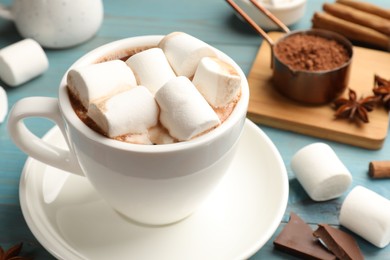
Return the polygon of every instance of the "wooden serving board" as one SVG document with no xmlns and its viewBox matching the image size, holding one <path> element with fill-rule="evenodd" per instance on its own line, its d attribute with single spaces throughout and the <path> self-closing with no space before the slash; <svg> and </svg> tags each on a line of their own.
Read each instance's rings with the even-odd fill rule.
<svg viewBox="0 0 390 260">
<path fill-rule="evenodd" d="M 286 130 L 361 147 L 369 149 L 380 149 L 387 135 L 389 120 L 389 115 L 384 108 L 380 107 L 369 113 L 369 123 L 358 123 L 334 118 L 334 111 L 330 104 L 319 106 L 307 106 L 289 99 L 281 95 L 273 88 L 272 79 L 272 71 L 270 67 L 271 57 L 271 50 L 269 45 L 263 41 L 248 77 L 250 89 L 250 99 L 248 111 L 248 117 L 254 122 Z M 348 87 L 356 91 L 358 97 L 363 96 L 373 95 L 372 91 L 375 73 L 384 78 L 390 78 L 390 53 L 358 47 L 353 48 L 354 53 L 349 83 Z M 275 40 L 284 34 L 277 32 L 270 32 L 269 36 Z M 343 95 L 347 96 L 347 90 Z"/>
</svg>

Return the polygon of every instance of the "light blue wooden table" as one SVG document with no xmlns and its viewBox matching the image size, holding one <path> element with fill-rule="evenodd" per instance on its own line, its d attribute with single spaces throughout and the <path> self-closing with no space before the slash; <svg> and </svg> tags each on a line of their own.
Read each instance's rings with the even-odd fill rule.
<svg viewBox="0 0 390 260">
<path fill-rule="evenodd" d="M 61 50 L 46 50 L 50 63 L 50 68 L 44 75 L 16 88 L 10 88 L 0 82 L 7 92 L 9 100 L 9 108 L 21 98 L 31 96 L 45 96 L 56 97 L 60 79 L 68 67 L 79 57 L 88 51 L 108 42 L 127 37 L 142 35 L 165 34 L 174 31 L 184 31 L 205 41 L 228 54 L 241 66 L 244 72 L 248 74 L 262 40 L 252 29 L 237 18 L 230 7 L 222 0 L 198 0 L 194 1 L 172 0 L 145 0 L 141 1 L 127 0 L 104 1 L 105 13 L 104 22 L 96 37 L 85 43 L 73 48 Z M 16 243 L 24 242 L 23 254 L 31 255 L 38 259 L 53 259 L 50 255 L 38 242 L 28 228 L 22 214 L 18 198 L 19 180 L 27 156 L 18 149 L 10 140 L 5 123 L 0 125 L 0 246 L 7 248 Z M 274 250 L 272 242 L 288 220 L 289 212 L 294 211 L 314 227 L 320 222 L 338 226 L 338 214 L 344 197 L 326 202 L 316 203 L 310 200 L 292 173 L 289 162 L 296 151 L 307 144 L 323 140 L 259 125 L 271 139 L 279 150 L 286 165 L 290 184 L 289 202 L 281 224 L 274 235 L 263 248 L 261 248 L 251 259 L 291 259 L 292 257 Z M 358 148 L 344 144 L 326 141 L 334 149 L 353 175 L 353 186 L 362 185 L 373 190 L 390 199 L 390 180 L 372 180 L 367 176 L 368 163 L 373 160 L 390 160 L 390 140 L 387 138 L 382 149 L 374 151 Z M 0 48 L 15 42 L 21 39 L 12 23 L 0 20 Z M 390 259 L 390 247 L 380 250 L 357 236 L 357 240 L 367 259 Z M 324 1 L 309 0 L 305 17 L 290 29 L 308 29 L 311 25 L 310 20 L 313 12 L 320 10 Z M 28 120 L 29 125 L 40 137 L 53 126 L 50 122 L 39 120 Z M 371 2 L 390 9 L 390 2 L 386 0 L 372 0 Z M 0 1 L 7 4 L 11 1 Z M 390 73 L 385 77 L 390 78 Z"/>
</svg>

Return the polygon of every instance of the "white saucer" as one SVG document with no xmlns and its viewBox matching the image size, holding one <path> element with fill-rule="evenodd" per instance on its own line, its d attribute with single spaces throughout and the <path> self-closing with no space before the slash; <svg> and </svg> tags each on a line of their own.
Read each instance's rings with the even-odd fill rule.
<svg viewBox="0 0 390 260">
<path fill-rule="evenodd" d="M 236 259 L 248 258 L 259 250 L 270 238 L 278 227 L 287 206 L 288 192 L 288 180 L 285 167 L 278 151 L 268 137 L 254 124 L 247 120 L 240 142 L 238 152 L 226 176 L 204 205 L 188 218 L 173 225 L 154 227 L 138 225 L 123 218 L 109 207 L 99 196 L 85 178 L 70 174 L 48 166 L 31 158 L 26 162 L 21 179 L 20 188 L 20 201 L 24 216 L 32 232 L 44 247 L 57 258 L 64 259 Z M 52 143 L 64 147 L 64 139 L 56 126 L 46 134 L 44 139 Z"/>
</svg>

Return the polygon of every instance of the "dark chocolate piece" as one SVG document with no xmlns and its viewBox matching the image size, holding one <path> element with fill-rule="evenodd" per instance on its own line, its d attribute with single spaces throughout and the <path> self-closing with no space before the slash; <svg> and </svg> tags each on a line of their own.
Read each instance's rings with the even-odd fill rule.
<svg viewBox="0 0 390 260">
<path fill-rule="evenodd" d="M 322 241 L 325 246 L 335 255 L 336 255 L 338 259 L 343 260 L 359 260 L 364 258 L 357 243 L 353 237 L 347 233 L 339 229 L 330 226 L 326 224 L 320 224 L 317 230 L 313 232 L 313 235 Z"/>
<path fill-rule="evenodd" d="M 313 230 L 300 218 L 294 213 L 291 213 L 289 222 L 287 224 L 281 232 L 274 241 L 275 248 L 295 256 L 299 257 L 303 259 L 330 260 L 335 260 L 336 256 L 334 255 L 321 245 L 317 239 L 313 235 Z"/>
</svg>

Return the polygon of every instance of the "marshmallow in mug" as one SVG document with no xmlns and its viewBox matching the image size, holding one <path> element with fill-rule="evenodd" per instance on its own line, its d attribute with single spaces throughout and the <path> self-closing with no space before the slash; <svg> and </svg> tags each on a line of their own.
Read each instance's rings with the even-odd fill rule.
<svg viewBox="0 0 390 260">
<path fill-rule="evenodd" d="M 203 57 L 199 63 L 192 82 L 196 86 L 199 91 L 205 98 L 213 107 L 222 107 L 233 101 L 233 99 L 237 96 L 240 89 L 241 83 L 241 79 L 236 70 L 229 64 L 217 58 L 211 57 Z"/>
<path fill-rule="evenodd" d="M 92 102 L 89 106 L 87 115 L 111 138 L 127 134 L 135 134 L 135 135 L 147 133 L 149 128 L 157 124 L 159 109 L 153 96 L 147 88 L 142 86 L 138 86 L 131 89 L 98 101 Z M 150 140 L 148 143 L 151 144 Z"/>
<path fill-rule="evenodd" d="M 342 204 L 339 217 L 340 224 L 354 232 L 381 249 L 390 243 L 390 200 L 362 186 L 356 186 L 347 196 Z"/>
<path fill-rule="evenodd" d="M 166 127 L 171 135 L 181 141 L 188 140 L 220 124 L 218 116 L 192 83 L 189 79 L 183 76 L 179 76 L 170 80 L 156 92 L 155 97 L 160 109 L 160 120 L 163 126 Z"/>
<path fill-rule="evenodd" d="M 34 40 L 29 39 L 23 40 L 8 46 L 0 50 L 0 77 L 4 82 L 10 86 L 17 86 L 26 82 L 38 76 L 44 72 L 48 69 L 49 65 L 48 59 L 44 51 L 40 45 Z"/>
<path fill-rule="evenodd" d="M 197 68 L 200 61 L 203 57 L 217 57 L 216 53 L 211 46 L 204 42 L 192 36 L 185 33 L 179 32 L 174 32 L 167 35 L 162 39 L 158 45 L 164 52 L 170 64 L 175 72 L 177 76 L 185 76 L 188 78 L 192 78 Z"/>
<path fill-rule="evenodd" d="M 352 176 L 348 170 L 338 157 L 332 148 L 328 145 L 324 143 L 315 143 L 301 148 L 293 157 L 291 163 L 291 167 L 298 180 L 311 198 L 315 201 L 323 201 L 333 199 L 342 195 L 349 187 L 352 181 Z"/>
<path fill-rule="evenodd" d="M 78 98 L 86 110 L 92 101 L 112 95 L 129 89 L 136 86 L 137 84 L 134 74 L 130 68 L 126 64 L 126 63 L 120 60 L 113 60 L 73 69 L 68 72 L 67 78 L 68 88 L 73 95 Z"/>
<path fill-rule="evenodd" d="M 159 88 L 169 80 L 176 76 L 169 64 L 166 57 L 163 52 L 160 48 L 150 48 L 152 49 L 145 50 L 132 56 L 126 60 L 126 64 L 131 68 L 135 75 L 137 80 L 138 84 L 142 85 L 148 88 L 153 94 L 156 93 Z"/>
<path fill-rule="evenodd" d="M 226 118 L 225 114 L 218 115 L 211 106 L 215 108 L 229 106 L 228 111 L 235 107 L 227 104 L 238 96 L 241 85 L 241 80 L 233 66 L 215 58 L 211 62 L 207 62 L 207 57 L 203 57 L 206 61 L 203 66 L 199 61 L 203 56 L 196 56 L 184 46 L 180 46 L 186 50 L 176 49 L 178 53 L 191 55 L 190 63 L 193 63 L 195 56 L 196 64 L 199 69 L 197 80 L 203 93 L 199 92 L 190 80 L 183 76 L 177 78 L 166 58 L 166 54 L 159 48 L 146 49 L 127 58 L 126 63 L 136 80 L 136 84 L 145 86 L 153 94 L 161 110 L 159 121 L 168 131 L 168 135 L 158 122 L 154 128 L 152 124 L 145 124 L 150 127 L 147 138 L 141 138 L 143 143 L 149 144 L 153 139 L 153 143 L 170 143 L 175 141 L 183 141 L 191 139 L 219 125 L 223 119 L 218 118 Z M 68 75 L 68 82 L 69 88 L 75 97 L 80 99 L 86 109 L 93 109 L 93 111 L 87 111 L 87 115 L 96 123 L 107 136 L 120 140 L 132 142 L 132 138 L 139 133 L 132 128 L 130 124 L 137 122 L 144 125 L 144 122 L 134 121 L 128 110 L 128 118 L 122 120 L 123 126 L 119 126 L 119 114 L 124 113 L 118 109 L 131 109 L 125 104 L 121 104 L 111 108 L 107 112 L 106 103 L 115 95 L 121 91 L 115 90 L 116 86 L 126 78 L 125 73 L 126 69 L 117 69 L 112 65 L 106 64 L 114 61 L 108 61 L 101 64 L 95 64 L 85 67 L 71 70 Z M 129 100 L 122 98 L 112 99 L 119 103 L 130 103 Z M 174 33 L 191 40 L 197 39 L 183 33 Z M 211 46 L 199 41 L 202 48 L 212 50 Z M 173 34 L 168 34 L 159 43 L 166 41 Z M 122 61 L 117 60 L 118 66 L 124 67 Z M 137 112 L 142 115 L 144 108 L 139 108 Z M 210 90 L 206 91 L 208 79 Z M 129 132 L 125 133 L 124 129 L 128 128 Z M 214 55 L 214 50 L 210 53 L 202 52 Z M 205 97 L 210 100 L 208 104 Z M 106 97 L 102 102 L 101 97 Z M 147 107 L 145 111 L 150 111 Z M 80 86 L 80 90 L 76 89 Z"/>
</svg>

